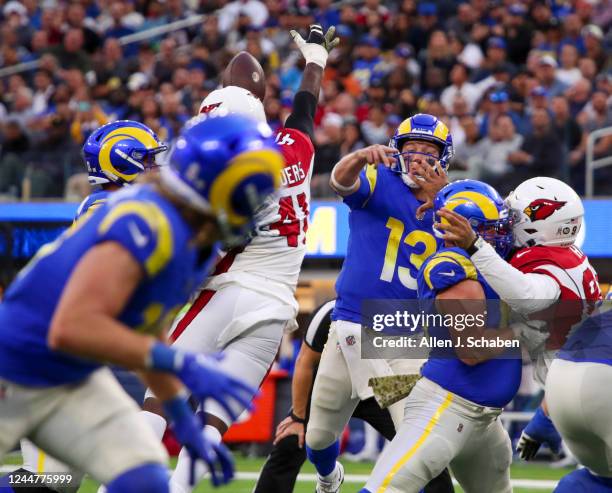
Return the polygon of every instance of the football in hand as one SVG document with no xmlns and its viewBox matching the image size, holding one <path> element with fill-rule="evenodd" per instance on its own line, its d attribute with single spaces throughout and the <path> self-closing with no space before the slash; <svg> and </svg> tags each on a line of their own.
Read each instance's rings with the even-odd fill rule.
<svg viewBox="0 0 612 493">
<path fill-rule="evenodd" d="M 257 59 L 249 53 L 245 51 L 241 51 L 232 58 L 227 67 L 223 75 L 223 87 L 230 86 L 236 86 L 241 87 L 249 91 L 263 102 L 266 88 L 265 77 L 263 69 Z"/>
</svg>

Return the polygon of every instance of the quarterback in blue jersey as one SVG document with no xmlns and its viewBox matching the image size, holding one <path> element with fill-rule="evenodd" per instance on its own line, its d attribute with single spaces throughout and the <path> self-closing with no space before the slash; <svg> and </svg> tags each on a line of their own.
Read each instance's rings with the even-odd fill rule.
<svg viewBox="0 0 612 493">
<path fill-rule="evenodd" d="M 118 190 L 127 184 L 133 183 L 140 173 L 157 168 L 156 159 L 157 155 L 167 150 L 167 146 L 161 143 L 156 134 L 147 126 L 138 122 L 129 120 L 121 120 L 101 126 L 89 136 L 83 147 L 83 156 L 87 166 L 89 184 L 98 188 L 82 201 L 77 210 L 76 219 L 97 209 L 107 200 L 109 193 Z"/>
<path fill-rule="evenodd" d="M 307 452 L 318 473 L 317 492 L 338 492 L 343 479 L 342 465 L 336 461 L 339 452 L 338 439 L 358 403 L 374 395 L 368 384 L 369 378 L 399 374 L 417 374 L 422 360 L 361 359 L 362 302 L 371 299 L 417 299 L 417 271 L 425 259 L 436 251 L 438 244 L 432 229 L 433 215 L 431 210 L 421 214 L 426 205 L 447 182 L 446 170 L 453 153 L 452 138 L 445 124 L 432 115 L 418 114 L 401 122 L 389 146 L 374 145 L 354 152 L 342 158 L 333 169 L 330 184 L 351 210 L 349 217 L 350 232 L 347 256 L 336 285 L 337 296 L 328 343 L 323 352 L 312 394 L 310 419 L 306 435 Z M 447 472 L 428 492 L 444 492 L 453 491 L 449 476 Z M 403 403 L 399 402 L 389 408 L 397 430 L 403 417 Z"/>
<path fill-rule="evenodd" d="M 132 402 L 105 367 L 107 363 L 138 371 L 163 403 L 179 440 L 189 449 L 193 459 L 203 459 L 209 466 L 214 484 L 226 483 L 234 474 L 229 452 L 221 445 L 211 445 L 202 437 L 200 424 L 187 403 L 185 385 L 197 399 L 213 398 L 226 408 L 232 400 L 246 401 L 253 389 L 215 369 L 216 359 L 171 349 L 163 341 L 165 328 L 209 271 L 211 246 L 219 239 L 228 247 L 245 241 L 251 229 L 254 212 L 279 183 L 283 160 L 268 126 L 237 115 L 222 115 L 197 117 L 185 126 L 162 173 L 149 176 L 150 183 L 116 192 L 98 211 L 80 220 L 54 242 L 43 247 L 10 286 L 0 307 L 0 458 L 22 438 L 28 437 L 33 443 L 75 469 L 91 474 L 95 479 L 107 485 L 109 493 L 169 492 L 165 451 Z"/>
<path fill-rule="evenodd" d="M 485 301 L 499 299 L 471 262 L 468 253 L 447 243 L 423 263 L 418 274 L 418 297 L 437 314 L 466 317 L 470 313 L 476 321 L 480 315 L 483 322 L 461 332 L 456 324 L 450 328 L 434 325 L 428 327 L 428 336 L 441 342 L 452 341 L 450 347 L 430 343 L 431 353 L 421 372 L 422 376 L 406 400 L 404 421 L 396 436 L 380 457 L 362 493 L 389 492 L 418 493 L 428 481 L 450 464 L 455 476 L 466 493 L 489 492 L 504 493 L 512 491 L 509 471 L 512 455 L 510 440 L 498 417 L 503 408 L 514 396 L 520 383 L 522 365 L 519 349 L 499 357 L 506 347 L 516 346 L 511 329 L 495 329 L 504 323 L 501 310 Z M 493 244 L 500 255 L 508 255 L 513 244 L 508 209 L 496 191 L 486 184 L 472 180 L 464 180 L 447 185 L 437 195 L 434 202 L 434 213 L 445 207 L 465 217 L 485 240 Z M 469 339 L 477 341 L 502 339 L 498 348 L 478 349 L 485 344 L 470 344 Z"/>
</svg>

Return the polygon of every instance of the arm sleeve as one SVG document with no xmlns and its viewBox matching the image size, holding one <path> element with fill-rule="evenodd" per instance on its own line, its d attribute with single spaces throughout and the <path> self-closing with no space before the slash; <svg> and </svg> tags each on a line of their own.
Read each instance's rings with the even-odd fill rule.
<svg viewBox="0 0 612 493">
<path fill-rule="evenodd" d="M 293 103 L 293 109 L 286 121 L 284 126 L 287 128 L 293 128 L 299 130 L 308 136 L 314 143 L 314 119 L 317 103 L 315 96 L 309 92 L 305 91 L 300 91 L 295 95 Z"/>
<path fill-rule="evenodd" d="M 365 170 L 362 170 L 359 174 L 359 187 L 354 192 L 349 195 L 343 196 L 342 200 L 348 205 L 350 209 L 357 209 L 365 207 L 374 193 L 378 176 L 377 170 L 376 166 L 368 165 Z"/>
<path fill-rule="evenodd" d="M 480 273 L 499 296 L 504 301 L 513 309 L 522 314 L 529 314 L 546 308 L 559 298 L 561 292 L 558 283 L 549 276 L 543 274 L 529 273 L 524 273 L 517 269 L 501 258 L 490 244 L 486 243 L 470 258 Z"/>
</svg>

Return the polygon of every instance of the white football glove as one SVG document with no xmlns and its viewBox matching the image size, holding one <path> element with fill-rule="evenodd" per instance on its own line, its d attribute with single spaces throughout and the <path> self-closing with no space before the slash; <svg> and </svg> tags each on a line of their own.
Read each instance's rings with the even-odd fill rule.
<svg viewBox="0 0 612 493">
<path fill-rule="evenodd" d="M 328 57 L 330 51 L 338 45 L 340 41 L 336 36 L 334 39 L 335 27 L 331 26 L 324 35 L 321 25 L 314 24 L 310 26 L 307 40 L 304 40 L 302 36 L 295 30 L 291 30 L 290 34 L 304 57 L 307 64 L 314 63 L 318 65 L 322 68 L 325 68 Z"/>
</svg>

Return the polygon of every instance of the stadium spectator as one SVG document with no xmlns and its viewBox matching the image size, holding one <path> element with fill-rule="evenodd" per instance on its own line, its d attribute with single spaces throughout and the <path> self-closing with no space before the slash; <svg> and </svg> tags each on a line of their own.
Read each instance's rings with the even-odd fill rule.
<svg viewBox="0 0 612 493">
<path fill-rule="evenodd" d="M 555 59 L 549 55 L 544 55 L 539 60 L 536 70 L 536 78 L 538 82 L 547 92 L 549 98 L 560 95 L 566 90 L 568 86 L 556 77 L 556 70 L 558 65 Z"/>
<path fill-rule="evenodd" d="M 583 77 L 578 66 L 579 52 L 575 45 L 566 44 L 561 48 L 560 61 L 561 67 L 556 72 L 556 78 L 567 86 L 571 86 Z"/>
<path fill-rule="evenodd" d="M 568 102 L 564 97 L 558 96 L 552 99 L 551 108 L 553 118 L 552 122 L 553 128 L 564 145 L 564 152 L 567 156 L 565 160 L 568 165 L 576 165 L 583 157 L 583 130 L 571 114 Z"/>
<path fill-rule="evenodd" d="M 546 109 L 535 109 L 531 118 L 532 132 L 525 137 L 520 149 L 511 153 L 508 158 L 514 169 L 508 183 L 512 188 L 526 179 L 537 176 L 546 176 L 557 177 L 561 171 L 560 167 L 563 161 L 563 149 L 562 142 L 552 128 L 550 117 Z"/>
<path fill-rule="evenodd" d="M 333 196 L 333 192 L 329 186 L 329 181 L 331 170 L 341 157 L 340 152 L 343 134 L 343 120 L 341 116 L 335 113 L 330 112 L 323 117 L 321 127 L 315 132 L 315 161 L 311 188 L 313 196 L 324 197 L 329 197 Z"/>
<path fill-rule="evenodd" d="M 507 180 L 508 176 L 512 170 L 509 160 L 509 156 L 520 148 L 524 138 L 516 132 L 515 126 L 511 118 L 505 114 L 499 114 L 490 120 L 487 135 L 478 146 L 478 150 L 474 150 L 472 161 L 469 165 L 469 169 L 473 168 L 479 179 L 489 183 L 498 190 Z"/>
<path fill-rule="evenodd" d="M 0 196 L 8 195 L 13 198 L 20 197 L 23 178 L 25 169 L 24 162 L 26 155 L 30 149 L 30 140 L 21 122 L 17 119 L 9 117 L 3 127 L 3 137 L 2 145 L 0 149 Z"/>
<path fill-rule="evenodd" d="M 448 112 L 452 111 L 453 102 L 458 93 L 465 99 L 469 112 L 473 112 L 479 99 L 481 94 L 477 87 L 468 81 L 469 77 L 469 70 L 467 66 L 461 63 L 457 63 L 452 68 L 450 72 L 450 79 L 451 85 L 445 88 L 441 93 L 440 100 Z"/>
</svg>

